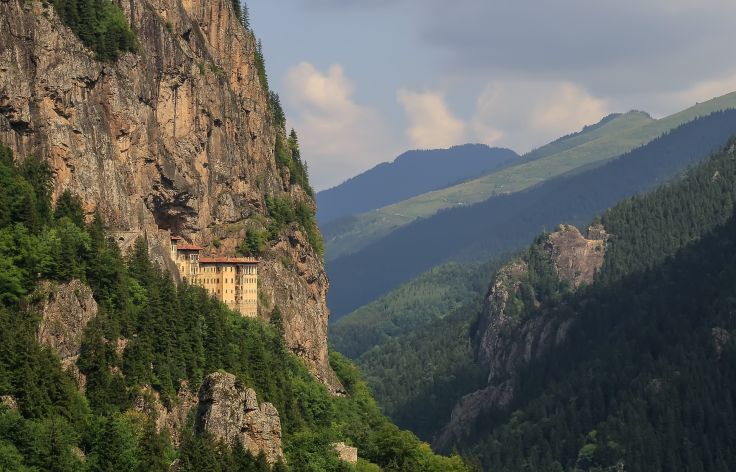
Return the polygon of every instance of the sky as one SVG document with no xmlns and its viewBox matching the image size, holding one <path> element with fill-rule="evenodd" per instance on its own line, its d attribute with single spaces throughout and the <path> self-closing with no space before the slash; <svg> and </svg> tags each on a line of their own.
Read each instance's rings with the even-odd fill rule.
<svg viewBox="0 0 736 472">
<path fill-rule="evenodd" d="M 405 150 L 441 148 L 470 142 L 510 148 L 521 154 L 599 120 L 609 113 L 641 109 L 658 118 L 736 89 L 736 63 L 732 52 L 736 37 L 736 0 L 247 0 L 253 30 L 262 40 L 270 86 L 281 95 L 289 126 L 296 128 L 315 190 L 327 189 L 381 162 L 391 161 Z"/>
</svg>

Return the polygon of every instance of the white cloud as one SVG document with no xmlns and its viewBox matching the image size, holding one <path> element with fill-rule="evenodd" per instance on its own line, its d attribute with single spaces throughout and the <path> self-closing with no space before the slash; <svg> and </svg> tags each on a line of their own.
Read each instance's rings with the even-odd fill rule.
<svg viewBox="0 0 736 472">
<path fill-rule="evenodd" d="M 286 97 L 290 110 L 295 113 L 290 122 L 298 131 L 303 154 L 311 166 L 320 172 L 311 174 L 314 187 L 320 189 L 335 185 L 377 163 L 388 159 L 400 151 L 393 146 L 392 139 L 375 110 L 357 103 L 353 97 L 355 87 L 340 65 L 331 65 L 324 74 L 308 62 L 303 62 L 289 69 L 286 79 Z"/>
<path fill-rule="evenodd" d="M 560 136 L 580 129 L 587 124 L 595 123 L 608 113 L 608 104 L 606 100 L 593 97 L 577 85 L 567 82 L 517 81 L 496 81 L 488 84 L 478 99 L 476 112 L 470 123 L 475 139 L 488 144 L 508 146 L 519 152 L 524 152 L 554 139 Z"/>
<path fill-rule="evenodd" d="M 672 94 L 667 101 L 677 103 L 679 108 L 684 108 L 692 105 L 697 102 L 702 102 L 709 99 L 727 94 L 736 91 L 736 72 L 730 75 L 712 80 L 701 81 L 694 84 L 685 90 Z"/>
<path fill-rule="evenodd" d="M 409 126 L 407 130 L 407 135 L 413 147 L 426 149 L 447 147 L 463 143 L 466 138 L 466 125 L 452 114 L 447 105 L 443 94 L 433 91 L 417 92 L 401 88 L 397 93 L 397 100 L 403 106 L 409 121 Z"/>
<path fill-rule="evenodd" d="M 585 91 L 571 83 L 563 83 L 550 88 L 551 94 L 547 100 L 542 100 L 536 107 L 531 110 L 531 126 L 535 129 L 557 135 L 573 130 L 579 129 L 585 125 L 595 122 L 605 115 L 606 101 L 589 96 Z"/>
<path fill-rule="evenodd" d="M 474 114 L 466 119 L 456 117 L 449 109 L 443 92 L 435 91 L 417 92 L 401 88 L 397 93 L 398 102 L 404 107 L 409 122 L 406 134 L 414 148 L 443 148 L 472 141 L 490 145 L 510 147 L 518 152 L 525 152 L 566 134 L 579 130 L 584 126 L 598 121 L 609 112 L 607 101 L 590 95 L 579 86 L 569 82 L 508 80 L 490 82 L 478 97 Z"/>
</svg>

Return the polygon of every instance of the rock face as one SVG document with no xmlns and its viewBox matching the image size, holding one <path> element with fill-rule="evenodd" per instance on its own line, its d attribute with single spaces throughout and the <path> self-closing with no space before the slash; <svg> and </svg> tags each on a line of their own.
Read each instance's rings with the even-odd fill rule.
<svg viewBox="0 0 736 472">
<path fill-rule="evenodd" d="M 513 399 L 515 390 L 514 376 L 518 368 L 541 356 L 550 349 L 563 342 L 573 321 L 544 315 L 518 317 L 513 315 L 519 309 L 509 305 L 519 303 L 516 298 L 529 274 L 529 264 L 525 259 L 519 259 L 510 263 L 498 271 L 492 282 L 481 313 L 476 336 L 477 342 L 476 354 L 479 361 L 489 369 L 488 386 L 463 397 L 454 408 L 449 422 L 434 441 L 436 447 L 446 449 L 471 430 L 478 417 L 486 410 L 507 408 Z M 566 282 L 574 289 L 593 282 L 595 274 L 603 265 L 608 235 L 601 225 L 590 226 L 586 239 L 575 226 L 563 225 L 557 231 L 548 235 L 540 244 L 544 255 L 552 264 L 560 280 Z M 535 310 L 540 307 L 540 303 L 533 294 L 530 306 L 522 309 Z"/>
<path fill-rule="evenodd" d="M 358 458 L 358 452 L 357 448 L 349 446 L 342 442 L 332 444 L 338 454 L 339 458 L 343 461 L 352 464 L 357 464 Z"/>
<path fill-rule="evenodd" d="M 177 447 L 179 446 L 182 432 L 185 426 L 190 411 L 198 406 L 198 398 L 190 392 L 186 381 L 182 381 L 176 404 L 169 411 L 163 404 L 158 393 L 149 386 L 145 386 L 142 390 L 141 394 L 134 403 L 134 410 L 145 414 L 151 418 L 155 418 L 155 422 L 156 430 L 159 432 L 165 428 L 169 431 L 173 444 Z"/>
<path fill-rule="evenodd" d="M 239 441 L 254 455 L 263 452 L 270 464 L 283 458 L 280 417 L 276 409 L 271 403 L 263 403 L 259 405 L 255 391 L 238 384 L 233 374 L 217 372 L 207 376 L 199 391 L 199 403 L 195 425 L 198 431 L 208 433 L 216 440 L 220 440 L 231 446 Z"/>
<path fill-rule="evenodd" d="M 588 284 L 592 283 L 596 272 L 601 268 L 604 260 L 605 246 L 608 236 L 602 225 L 593 225 L 588 230 L 588 238 L 583 237 L 579 230 L 573 225 L 561 225 L 559 230 L 549 235 L 544 247 L 547 252 L 553 260 L 560 279 L 569 282 L 572 287 L 576 288 L 583 284 Z"/>
<path fill-rule="evenodd" d="M 49 282 L 42 282 L 37 292 L 44 296 L 36 308 L 41 313 L 41 320 L 38 327 L 37 338 L 39 342 L 54 349 L 61 358 L 63 367 L 74 375 L 79 385 L 83 390 L 85 380 L 75 365 L 80 355 L 83 335 L 87 324 L 97 315 L 98 307 L 90 287 L 77 280 L 61 284 Z"/>
<path fill-rule="evenodd" d="M 16 400 L 13 396 L 5 395 L 4 396 L 0 396 L 0 404 L 10 410 L 18 410 L 18 405 Z"/>
<path fill-rule="evenodd" d="M 255 62 L 256 40 L 240 26 L 229 0 L 117 0 L 139 37 L 141 53 L 124 55 L 115 63 L 101 63 L 59 19 L 49 3 L 29 0 L 0 0 L 0 141 L 12 148 L 18 158 L 32 154 L 47 158 L 55 173 L 54 196 L 69 188 L 81 197 L 89 214 L 98 208 L 124 246 L 139 236 L 147 237 L 152 256 L 175 274 L 176 268 L 168 259 L 168 236 L 174 233 L 206 247 L 218 238 L 219 253 L 232 253 L 248 227 L 262 227 L 268 222 L 265 196 L 287 196 L 293 201 L 315 205 L 303 188 L 289 183 L 288 171 L 277 168 L 274 152 L 277 135 L 284 132 L 273 125 L 266 92 L 259 80 Z M 343 391 L 327 361 L 327 310 L 325 300 L 328 282 L 321 259 L 295 224 L 267 249 L 259 269 L 263 295 L 270 305 L 261 307 L 261 316 L 267 318 L 275 305 L 279 305 L 284 321 L 287 346 L 306 360 L 312 371 L 334 394 Z"/>
</svg>

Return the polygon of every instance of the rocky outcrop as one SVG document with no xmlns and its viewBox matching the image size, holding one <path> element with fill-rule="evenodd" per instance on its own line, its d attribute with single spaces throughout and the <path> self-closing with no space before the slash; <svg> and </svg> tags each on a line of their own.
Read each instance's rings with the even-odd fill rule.
<svg viewBox="0 0 736 472">
<path fill-rule="evenodd" d="M 547 347 L 558 344 L 564 339 L 569 323 L 541 318 L 528 318 L 520 319 L 509 313 L 539 308 L 540 303 L 535 298 L 529 307 L 510 307 L 509 303 L 520 303 L 517 298 L 523 282 L 527 278 L 529 269 L 527 261 L 520 259 L 511 262 L 500 270 L 494 278 L 485 301 L 479 323 L 478 333 L 478 358 L 490 368 L 489 380 L 509 375 L 517 364 L 529 362 L 535 355 L 535 351 L 544 351 Z M 595 274 L 603 265 L 607 238 L 607 234 L 601 225 L 590 226 L 586 239 L 575 226 L 561 225 L 558 231 L 551 233 L 540 243 L 544 253 L 554 267 L 560 280 L 567 282 L 574 289 L 593 282 Z"/>
<path fill-rule="evenodd" d="M 186 381 L 182 381 L 175 404 L 168 410 L 161 401 L 159 393 L 149 386 L 144 386 L 135 401 L 133 407 L 134 410 L 144 414 L 155 421 L 156 430 L 160 432 L 165 429 L 169 432 L 170 436 L 175 447 L 179 446 L 182 432 L 186 424 L 187 418 L 189 414 L 198 404 L 198 400 L 197 396 L 191 393 Z"/>
<path fill-rule="evenodd" d="M 115 63 L 101 63 L 59 20 L 50 2 L 27 0 L 1 0 L 0 5 L 0 141 L 12 148 L 17 156 L 43 155 L 55 170 L 54 196 L 69 188 L 82 198 L 86 212 L 100 211 L 124 248 L 139 236 L 147 237 L 152 256 L 175 274 L 176 268 L 168 259 L 168 236 L 174 233 L 205 247 L 218 238 L 220 253 L 232 253 L 248 227 L 262 227 L 267 220 L 265 195 L 283 196 L 313 206 L 314 202 L 301 187 L 289 183 L 288 172 L 277 168 L 274 152 L 277 133 L 284 132 L 273 125 L 266 91 L 258 79 L 255 60 L 256 40 L 236 21 L 230 0 L 116 0 L 140 37 L 141 53 L 124 55 Z M 277 304 L 284 318 L 286 345 L 306 360 L 313 373 L 334 393 L 343 391 L 327 362 L 327 310 L 325 300 L 328 282 L 322 260 L 294 224 L 267 248 L 259 272 L 264 297 L 271 305 L 260 309 L 266 319 Z"/>
<path fill-rule="evenodd" d="M 338 454 L 339 458 L 343 461 L 352 464 L 357 464 L 358 458 L 358 452 L 357 448 L 346 445 L 343 441 L 332 445 L 335 449 Z"/>
<path fill-rule="evenodd" d="M 514 398 L 515 386 L 514 376 L 518 368 L 541 356 L 550 349 L 562 343 L 566 338 L 568 331 L 574 320 L 545 315 L 541 303 L 536 297 L 534 287 L 529 284 L 529 262 L 523 258 L 512 262 L 500 269 L 493 279 L 480 316 L 476 337 L 478 361 L 488 368 L 488 386 L 463 397 L 454 408 L 449 422 L 435 439 L 434 446 L 446 451 L 459 439 L 472 431 L 472 427 L 480 415 L 489 410 L 507 408 Z M 597 272 L 603 265 L 608 236 L 601 224 L 589 227 L 587 239 L 575 226 L 561 225 L 557 231 L 548 235 L 539 243 L 547 261 L 552 264 L 560 281 L 567 282 L 572 290 L 592 283 Z M 526 282 L 527 287 L 526 302 L 520 300 L 520 292 Z"/>
<path fill-rule="evenodd" d="M 85 378 L 76 366 L 81 350 L 83 336 L 88 323 L 97 315 L 98 307 L 90 287 L 78 280 L 73 280 L 68 283 L 56 283 L 47 281 L 40 283 L 36 293 L 42 297 L 35 308 L 42 315 L 38 326 L 37 339 L 41 344 L 51 347 L 60 357 L 65 370 L 69 371 L 75 377 L 80 388 L 84 388 Z"/>
<path fill-rule="evenodd" d="M 218 372 L 207 376 L 199 391 L 199 402 L 195 424 L 198 431 L 210 434 L 216 440 L 220 440 L 231 446 L 240 441 L 248 451 L 255 455 L 263 452 L 270 463 L 274 463 L 283 458 L 280 417 L 276 409 L 271 403 L 263 403 L 259 405 L 255 391 L 238 383 L 234 375 L 228 373 Z"/>
<path fill-rule="evenodd" d="M 552 259 L 560 279 L 569 282 L 572 287 L 577 288 L 583 284 L 591 284 L 597 271 L 601 268 L 604 260 L 605 246 L 608 236 L 602 225 L 593 225 L 588 230 L 588 238 L 584 237 L 576 227 L 571 225 L 561 225 L 559 229 L 547 237 L 544 248 Z"/>
<path fill-rule="evenodd" d="M 0 396 L 0 405 L 2 405 L 8 409 L 11 410 L 18 410 L 18 406 L 17 401 L 13 396 L 7 395 L 2 395 L 4 396 Z"/>
</svg>

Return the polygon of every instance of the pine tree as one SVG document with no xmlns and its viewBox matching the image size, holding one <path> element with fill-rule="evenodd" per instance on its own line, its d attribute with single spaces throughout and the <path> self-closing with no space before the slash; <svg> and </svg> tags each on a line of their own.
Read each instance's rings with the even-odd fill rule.
<svg viewBox="0 0 736 472">
<path fill-rule="evenodd" d="M 250 16 L 248 7 L 246 2 L 242 2 L 241 15 L 241 23 L 246 31 L 250 31 Z"/>
</svg>

